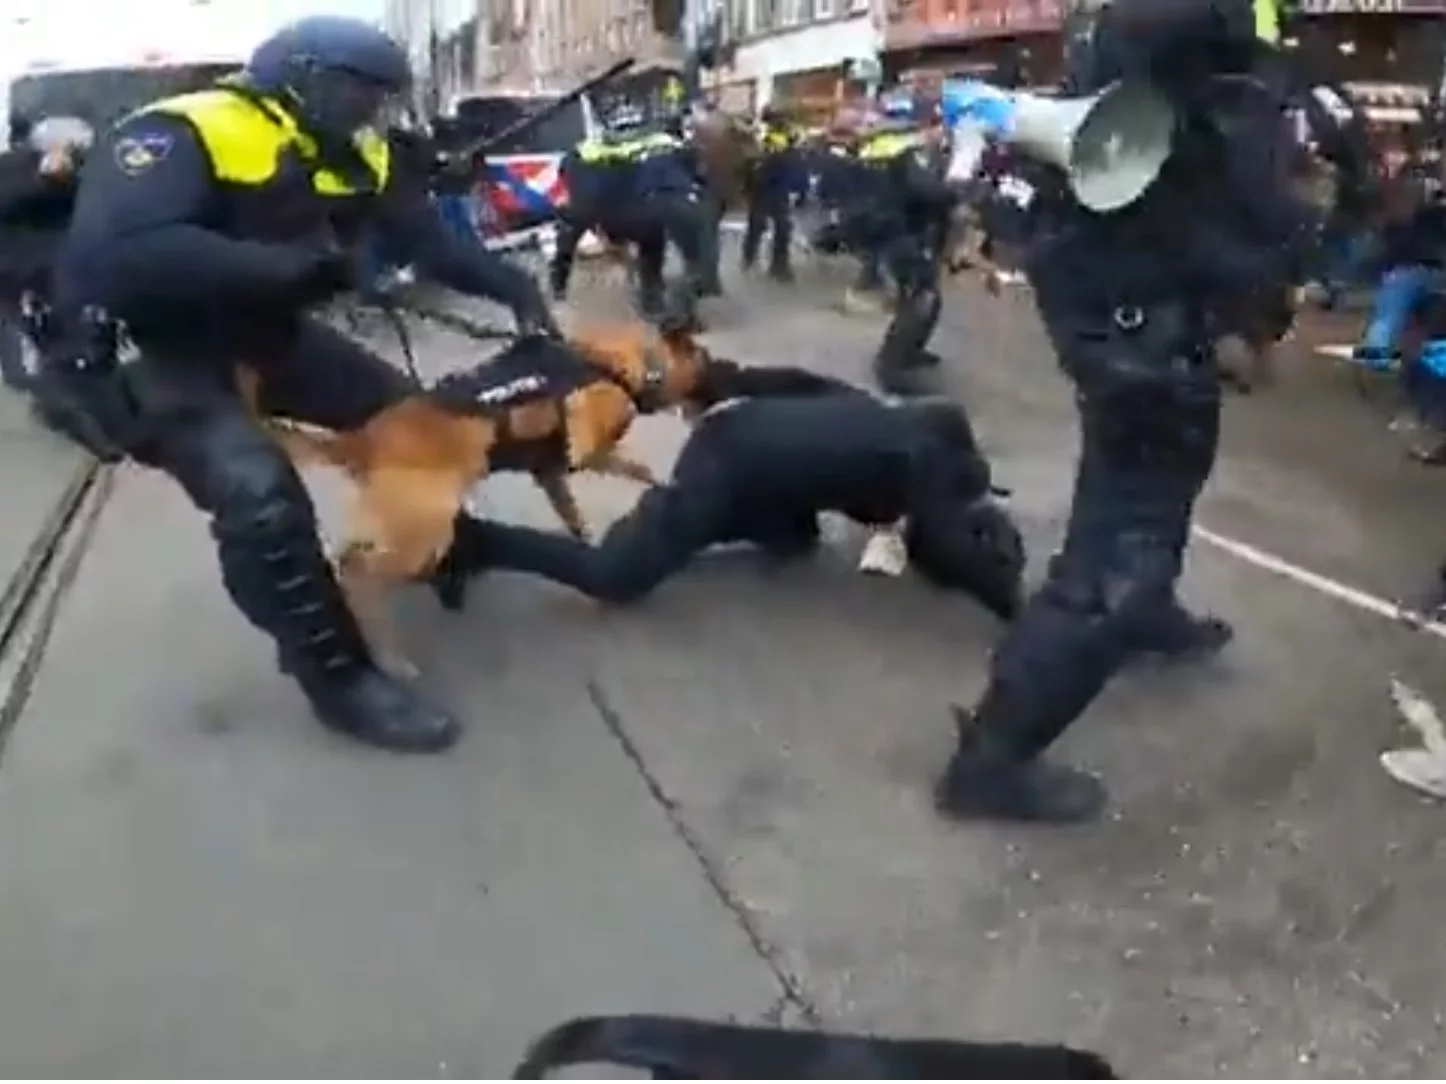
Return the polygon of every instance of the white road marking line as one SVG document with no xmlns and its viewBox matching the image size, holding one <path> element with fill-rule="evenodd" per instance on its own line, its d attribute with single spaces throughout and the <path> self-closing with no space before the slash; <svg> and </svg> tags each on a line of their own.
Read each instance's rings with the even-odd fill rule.
<svg viewBox="0 0 1446 1084">
<path fill-rule="evenodd" d="M 1205 527 L 1193 526 L 1192 533 L 1205 542 L 1257 568 L 1270 572 L 1363 611 L 1396 623 L 1409 622 L 1409 627 L 1446 640 L 1446 625 L 1436 621 L 1410 620 L 1399 605 L 1302 567 L 1257 547 L 1215 532 Z"/>
</svg>

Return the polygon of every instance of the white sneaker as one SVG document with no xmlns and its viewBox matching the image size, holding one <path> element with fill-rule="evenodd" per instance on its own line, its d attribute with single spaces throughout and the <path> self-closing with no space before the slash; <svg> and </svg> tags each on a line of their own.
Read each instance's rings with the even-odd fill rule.
<svg viewBox="0 0 1446 1084">
<path fill-rule="evenodd" d="M 858 567 L 860 573 L 897 577 L 902 575 L 908 568 L 908 556 L 901 523 L 874 531 L 869 538 L 862 552 Z"/>
</svg>

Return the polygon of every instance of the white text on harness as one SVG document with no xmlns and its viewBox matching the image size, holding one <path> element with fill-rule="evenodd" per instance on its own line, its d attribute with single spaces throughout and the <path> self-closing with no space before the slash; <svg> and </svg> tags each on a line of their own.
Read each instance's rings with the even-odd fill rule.
<svg viewBox="0 0 1446 1084">
<path fill-rule="evenodd" d="M 502 384 L 486 388 L 476 396 L 476 400 L 480 405 L 495 406 L 506 403 L 518 398 L 543 392 L 547 387 L 547 381 L 543 377 L 536 375 L 525 375 Z"/>
</svg>

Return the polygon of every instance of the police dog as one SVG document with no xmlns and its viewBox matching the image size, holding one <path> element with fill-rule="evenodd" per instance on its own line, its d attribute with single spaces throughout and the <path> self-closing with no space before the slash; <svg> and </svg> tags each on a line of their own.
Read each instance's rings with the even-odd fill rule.
<svg viewBox="0 0 1446 1084">
<path fill-rule="evenodd" d="M 655 485 L 653 472 L 618 447 L 637 415 L 675 406 L 696 386 L 710 358 L 686 331 L 655 334 L 641 325 L 579 332 L 564 342 L 539 337 L 521 338 L 497 356 L 391 405 L 354 431 L 336 432 L 274 416 L 260 419 L 296 464 L 325 464 L 341 469 L 358 486 L 337 563 L 339 578 L 360 621 L 370 629 L 381 657 L 400 671 L 414 670 L 401 656 L 381 609 L 383 593 L 397 583 L 418 579 L 433 571 L 451 548 L 455 520 L 471 487 L 495 470 L 530 472 L 574 537 L 587 537 L 587 528 L 566 476 L 587 470 Z M 259 386 L 253 373 L 241 370 L 241 392 L 256 409 Z"/>
</svg>

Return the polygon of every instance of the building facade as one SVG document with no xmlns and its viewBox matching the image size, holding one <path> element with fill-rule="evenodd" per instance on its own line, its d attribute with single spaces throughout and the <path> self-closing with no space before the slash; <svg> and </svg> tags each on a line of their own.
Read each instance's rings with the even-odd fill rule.
<svg viewBox="0 0 1446 1084">
<path fill-rule="evenodd" d="M 1291 42 L 1310 71 L 1344 82 L 1367 104 L 1374 119 L 1384 125 L 1413 123 L 1421 107 L 1440 85 L 1446 53 L 1446 0 L 1301 0 L 1302 15 Z M 989 74 L 1007 68 L 1031 85 L 1047 85 L 1057 80 L 1061 59 L 1061 28 L 1071 0 L 887 0 L 884 39 L 886 67 L 896 72 Z"/>
<path fill-rule="evenodd" d="M 730 0 L 723 13 L 729 61 L 714 73 L 720 105 L 732 111 L 752 111 L 771 103 L 821 103 L 838 98 L 846 65 L 855 60 L 877 57 L 883 44 L 883 6 L 879 0 Z"/>
<path fill-rule="evenodd" d="M 390 31 L 407 43 L 418 77 L 419 97 L 424 109 L 445 108 L 460 95 L 496 90 L 553 90 L 575 84 L 625 56 L 633 56 L 641 68 L 657 66 L 682 67 L 683 43 L 655 31 L 654 0 L 386 0 L 386 23 Z M 690 13 L 700 23 L 717 23 L 722 62 L 705 77 L 705 87 L 727 110 L 748 111 L 779 99 L 818 98 L 835 95 L 846 63 L 864 57 L 876 57 L 883 43 L 883 0 L 690 0 Z"/>
<path fill-rule="evenodd" d="M 390 31 L 407 44 L 420 85 L 429 87 L 443 109 L 460 96 L 492 90 L 545 91 L 575 84 L 625 56 L 635 57 L 643 66 L 681 60 L 679 46 L 654 31 L 651 0 L 386 0 L 386 23 Z"/>
</svg>

